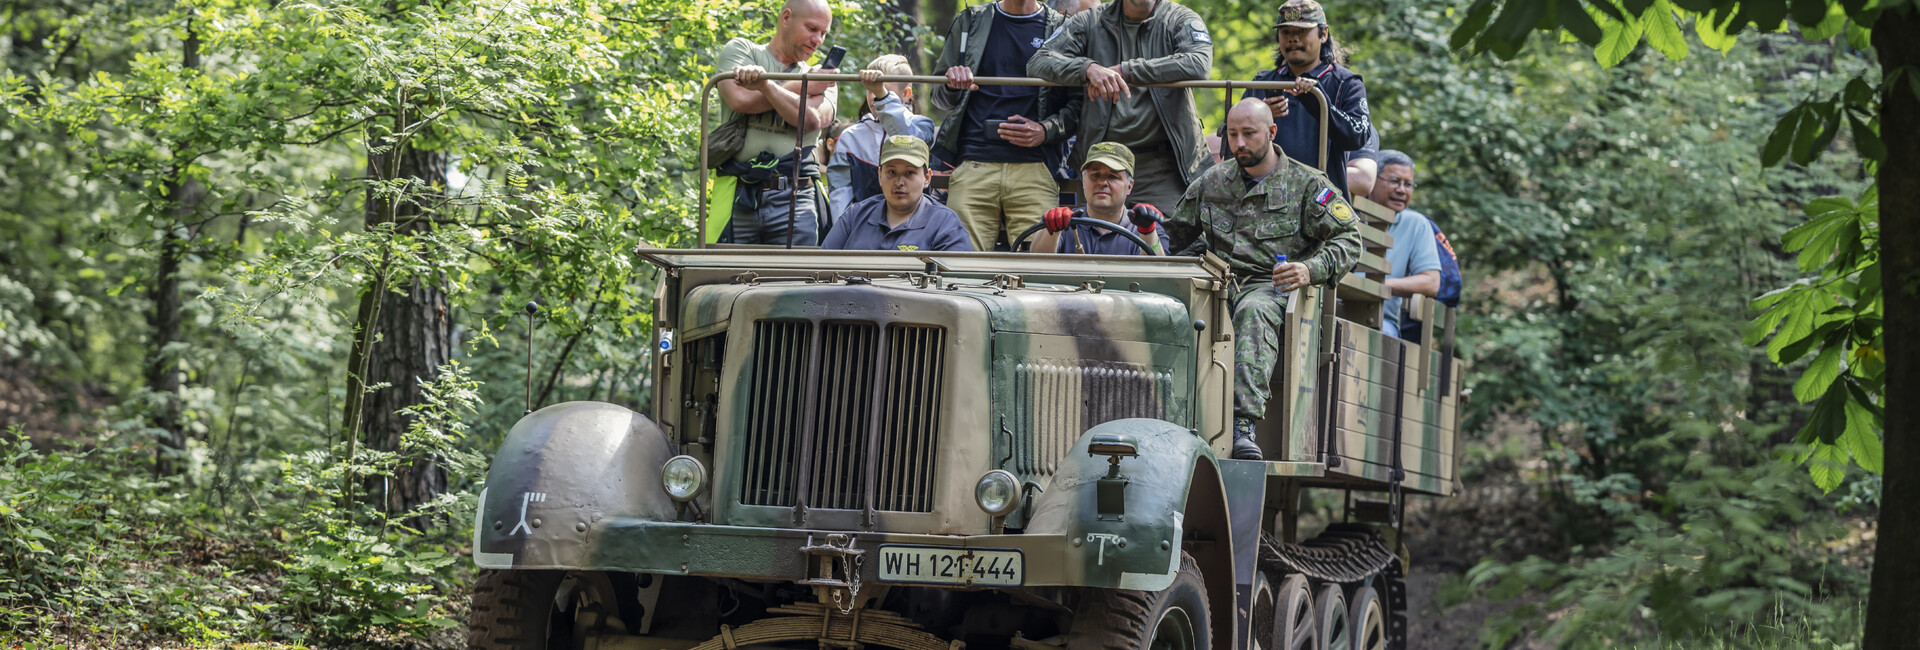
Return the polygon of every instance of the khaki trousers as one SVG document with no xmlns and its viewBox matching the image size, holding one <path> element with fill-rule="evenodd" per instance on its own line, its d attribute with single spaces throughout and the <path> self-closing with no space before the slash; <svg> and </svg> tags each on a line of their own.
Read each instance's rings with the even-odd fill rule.
<svg viewBox="0 0 1920 650">
<path fill-rule="evenodd" d="M 949 179 L 948 207 L 958 214 L 977 251 L 992 251 L 1000 230 L 1005 229 L 1009 245 L 1025 229 L 1039 223 L 1044 212 L 1059 204 L 1059 188 L 1045 163 L 1001 163 L 969 161 L 956 166 Z"/>
</svg>

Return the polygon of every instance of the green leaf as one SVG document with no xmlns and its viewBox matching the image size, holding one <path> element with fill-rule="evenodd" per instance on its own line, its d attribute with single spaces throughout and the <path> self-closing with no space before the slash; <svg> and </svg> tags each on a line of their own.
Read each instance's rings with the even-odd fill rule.
<svg viewBox="0 0 1920 650">
<path fill-rule="evenodd" d="M 1863 404 L 1850 398 L 1846 404 L 1846 430 L 1839 443 L 1846 448 L 1853 458 L 1865 471 L 1880 475 L 1884 470 L 1883 447 L 1879 429 L 1879 419 Z"/>
<path fill-rule="evenodd" d="M 1848 115 L 1848 119 L 1851 126 L 1856 148 L 1863 158 L 1876 161 L 1883 161 L 1887 153 L 1884 144 L 1876 132 L 1856 116 Z"/>
<path fill-rule="evenodd" d="M 1830 444 L 1816 444 L 1809 449 L 1805 459 L 1808 465 L 1808 471 L 1816 486 L 1825 492 L 1831 492 L 1840 485 L 1844 479 L 1848 463 L 1847 454 L 1841 447 Z"/>
<path fill-rule="evenodd" d="M 1834 121 L 1830 102 L 1817 102 L 1808 104 L 1808 114 L 1803 120 L 1794 138 L 1792 152 L 1792 159 L 1795 163 L 1803 166 L 1811 163 L 1824 149 L 1820 144 L 1823 138 L 1827 142 L 1831 141 L 1830 128 L 1823 128 L 1822 120 L 1830 126 Z"/>
<path fill-rule="evenodd" d="M 1777 122 L 1766 143 L 1763 148 L 1761 157 L 1763 168 L 1777 165 L 1789 150 L 1804 118 L 1810 112 L 1804 103 L 1787 111 Z M 1597 54 L 1600 48 L 1596 48 Z"/>
<path fill-rule="evenodd" d="M 1732 12 L 1717 9 L 1710 13 L 1696 18 L 1694 24 L 1696 33 L 1704 45 L 1725 54 L 1730 52 L 1737 43 L 1737 38 L 1726 31 L 1725 24 L 1732 19 Z"/>
<path fill-rule="evenodd" d="M 1547 9 L 1548 4 L 1537 0 L 1509 0 L 1486 34 L 1496 39 L 1496 53 L 1499 42 L 1511 43 L 1517 46 L 1523 43 L 1528 35 L 1535 27 Z"/>
<path fill-rule="evenodd" d="M 1793 393 L 1796 399 L 1803 403 L 1811 402 L 1827 394 L 1841 372 L 1842 347 L 1829 340 L 1821 351 L 1793 385 Z"/>
<path fill-rule="evenodd" d="M 1556 18 L 1563 28 L 1588 46 L 1597 46 L 1603 38 L 1603 31 L 1579 0 L 1557 0 L 1556 11 Z"/>
<path fill-rule="evenodd" d="M 1819 23 L 1827 14 L 1828 7 L 1826 0 L 1792 0 L 1790 4 L 1791 16 L 1796 22 L 1803 26 Z M 1816 37 L 1810 40 L 1818 40 Z"/>
<path fill-rule="evenodd" d="M 1863 26 L 1858 21 L 1849 21 L 1846 30 L 1846 38 L 1850 46 L 1857 50 L 1872 50 L 1871 39 L 1871 29 Z"/>
<path fill-rule="evenodd" d="M 1635 18 L 1625 22 L 1610 22 L 1603 26 L 1603 37 L 1599 45 L 1594 48 L 1596 60 L 1604 67 L 1612 67 L 1617 65 L 1627 57 L 1639 43 L 1644 32 L 1644 23 L 1642 18 Z"/>
<path fill-rule="evenodd" d="M 1843 32 L 1849 23 L 1845 9 L 1837 4 L 1828 4 L 1826 0 L 1795 0 L 1793 8 L 1795 20 L 1800 25 L 1802 37 L 1810 41 L 1826 40 Z M 1814 4 L 1822 13 L 1817 17 L 1810 19 L 1799 18 L 1802 4 Z"/>
<path fill-rule="evenodd" d="M 1818 399 L 1807 423 L 1796 435 L 1796 441 L 1805 444 L 1812 444 L 1816 442 L 1831 444 L 1843 434 L 1846 428 L 1845 405 L 1850 400 L 1846 390 L 1829 391 Z"/>
<path fill-rule="evenodd" d="M 1645 26 L 1647 43 L 1670 60 L 1682 60 L 1689 54 L 1689 46 L 1671 6 L 1667 0 L 1658 0 L 1650 12 L 1642 17 L 1641 21 Z"/>
<path fill-rule="evenodd" d="M 1449 49 L 1458 50 L 1464 47 L 1485 28 L 1494 8 L 1493 0 L 1477 0 L 1468 9 L 1465 16 L 1460 24 L 1453 32 L 1449 39 Z"/>
<path fill-rule="evenodd" d="M 1741 13 L 1757 28 L 1763 31 L 1773 31 L 1779 29 L 1787 15 L 1787 7 L 1786 0 L 1743 0 L 1739 5 Z"/>
</svg>

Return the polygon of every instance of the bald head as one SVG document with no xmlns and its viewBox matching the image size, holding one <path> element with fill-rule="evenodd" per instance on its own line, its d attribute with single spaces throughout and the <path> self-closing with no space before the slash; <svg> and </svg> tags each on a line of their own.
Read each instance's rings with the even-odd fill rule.
<svg viewBox="0 0 1920 650">
<path fill-rule="evenodd" d="M 787 0 L 782 7 L 783 13 L 790 13 L 796 17 L 819 16 L 830 16 L 830 7 L 826 0 Z"/>
<path fill-rule="evenodd" d="M 1263 100 L 1249 97 L 1240 101 L 1229 110 L 1222 143 L 1226 153 L 1230 153 L 1239 165 L 1252 172 L 1257 170 L 1261 176 L 1270 170 L 1269 160 L 1272 152 L 1272 140 L 1277 129 L 1272 117 L 1272 111 Z"/>
<path fill-rule="evenodd" d="M 826 0 L 786 0 L 781 12 L 775 34 L 769 48 L 776 57 L 789 64 L 797 63 L 810 58 L 823 42 L 832 25 L 831 7 Z"/>
</svg>

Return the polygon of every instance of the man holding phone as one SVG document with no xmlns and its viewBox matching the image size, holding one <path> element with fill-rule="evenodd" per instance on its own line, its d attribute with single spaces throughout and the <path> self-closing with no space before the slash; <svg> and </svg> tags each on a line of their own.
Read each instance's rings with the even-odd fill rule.
<svg viewBox="0 0 1920 650">
<path fill-rule="evenodd" d="M 811 152 L 820 132 L 834 121 L 833 83 L 813 80 L 802 90 L 800 82 L 773 83 L 764 77 L 765 72 L 805 73 L 811 68 L 806 63 L 822 43 L 833 22 L 827 0 L 787 0 L 781 11 L 773 38 L 763 46 L 739 37 L 728 42 L 716 58 L 716 69 L 733 71 L 736 77 L 717 84 L 722 100 L 719 124 L 725 125 L 741 118 L 745 124 L 744 142 L 731 160 L 718 161 L 708 213 L 709 235 L 724 243 L 773 244 L 816 245 L 818 228 L 814 180 L 819 176 L 819 164 Z M 838 59 L 832 56 L 817 73 L 837 73 Z M 799 165 L 799 183 L 793 183 L 794 165 Z M 796 140 L 806 145 L 796 152 Z"/>
<path fill-rule="evenodd" d="M 1074 129 L 1080 107 L 1077 89 L 998 85 L 982 87 L 971 82 L 975 76 L 1024 76 L 1027 62 L 1050 34 L 1062 26 L 1066 16 L 1033 0 L 1001 0 L 965 8 L 953 21 L 935 72 L 949 80 L 932 94 L 935 105 L 949 111 L 933 147 L 936 158 L 952 164 L 947 205 L 960 215 L 976 250 L 992 250 L 1002 229 L 1013 235 L 1038 222 L 1039 215 L 1059 203 L 1059 189 L 1053 174 L 1065 153 L 1062 145 Z"/>
</svg>

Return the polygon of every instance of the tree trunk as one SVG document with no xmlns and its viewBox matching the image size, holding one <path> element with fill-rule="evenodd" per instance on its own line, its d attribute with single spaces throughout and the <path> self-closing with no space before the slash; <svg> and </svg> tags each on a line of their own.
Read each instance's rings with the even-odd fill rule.
<svg viewBox="0 0 1920 650">
<path fill-rule="evenodd" d="M 961 5 L 961 0 L 929 0 L 924 7 L 925 24 L 929 25 L 932 33 L 943 37 L 947 35 Z M 938 56 L 937 51 L 929 54 L 929 56 Z M 928 71 L 921 74 L 932 74 Z"/>
<path fill-rule="evenodd" d="M 889 12 L 893 14 L 897 22 L 888 29 L 892 52 L 904 56 L 917 73 L 925 73 L 927 64 L 922 58 L 925 48 L 921 47 L 920 41 L 914 31 L 920 24 L 920 0 L 890 0 L 886 5 Z M 864 68 L 865 61 L 856 63 L 849 62 L 848 68 Z"/>
<path fill-rule="evenodd" d="M 434 379 L 439 367 L 450 361 L 451 331 L 447 297 L 435 278 L 404 278 L 396 291 L 388 291 L 386 280 L 375 278 L 361 296 L 354 342 L 348 364 L 347 400 L 343 428 L 352 448 L 361 443 L 379 451 L 397 451 L 411 420 L 397 411 L 422 402 L 420 383 Z M 422 457 L 398 473 L 366 486 L 368 497 L 390 513 L 403 512 L 432 499 L 446 489 L 445 470 L 429 459 Z M 375 179 L 412 178 L 429 186 L 446 187 L 446 155 L 404 144 L 383 153 L 369 152 L 368 175 Z M 432 200 L 418 189 L 409 192 L 411 200 L 394 201 L 377 197 L 369 190 L 365 220 L 369 232 L 386 223 L 398 223 L 396 236 L 425 232 L 431 227 L 427 219 L 412 220 L 424 214 L 419 204 Z M 364 387 L 382 383 L 390 385 L 368 394 Z M 380 268 L 376 275 L 390 274 L 391 268 Z M 428 522 L 411 522 L 417 528 Z"/>
<path fill-rule="evenodd" d="M 1886 361 L 1884 474 L 1864 646 L 1870 650 L 1920 647 L 1912 618 L 1920 609 L 1920 404 L 1903 398 L 1920 392 L 1920 346 L 1909 335 L 1920 330 L 1920 300 L 1915 287 L 1920 284 L 1920 230 L 1914 220 L 1920 212 L 1920 103 L 1912 89 L 1920 81 L 1909 68 L 1897 85 L 1882 90 L 1881 131 L 1888 155 L 1879 168 L 1881 269 L 1885 311 L 1884 334 Z M 1907 6 L 1885 11 L 1873 27 L 1874 40 L 1883 74 L 1920 64 L 1920 19 Z"/>
<path fill-rule="evenodd" d="M 155 472 L 162 476 L 179 472 L 178 457 L 184 452 L 187 442 L 181 415 L 180 393 L 181 387 L 178 352 L 167 348 L 181 340 L 181 317 L 180 274 L 188 243 L 185 223 L 196 213 L 202 192 L 200 184 L 185 177 L 189 163 L 177 149 L 176 160 L 163 186 L 169 205 L 159 244 L 159 257 L 149 294 L 152 310 L 149 315 L 151 334 L 144 372 L 147 389 L 161 397 L 161 404 L 150 417 L 154 426 L 163 432 L 155 456 Z M 189 70 L 200 68 L 199 38 L 190 21 L 182 47 L 182 68 Z"/>
</svg>

